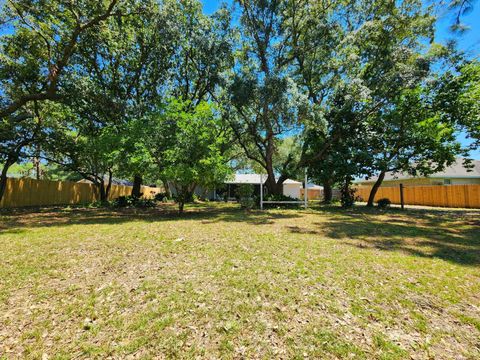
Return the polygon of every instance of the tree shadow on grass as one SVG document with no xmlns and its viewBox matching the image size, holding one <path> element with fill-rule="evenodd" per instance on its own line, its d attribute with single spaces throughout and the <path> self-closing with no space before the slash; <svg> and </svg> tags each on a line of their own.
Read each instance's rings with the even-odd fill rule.
<svg viewBox="0 0 480 360">
<path fill-rule="evenodd" d="M 397 251 L 425 258 L 439 258 L 453 263 L 471 266 L 480 266 L 480 227 L 478 221 L 479 212 L 474 211 L 454 212 L 446 210 L 442 211 L 409 210 L 405 212 L 398 210 L 393 210 L 386 212 L 380 212 L 376 209 L 356 209 L 344 211 L 333 208 L 324 208 L 317 210 L 328 217 L 328 221 L 313 223 L 314 229 L 327 237 L 340 240 L 346 244 L 360 248 L 372 248 L 384 251 Z"/>
<path fill-rule="evenodd" d="M 274 223 L 276 219 L 293 218 L 301 216 L 294 213 L 288 213 L 253 211 L 245 211 L 236 206 L 204 205 L 190 205 L 183 214 L 179 214 L 175 206 L 171 205 L 162 205 L 153 209 L 123 209 L 101 208 L 64 208 L 60 207 L 50 208 L 26 209 L 28 208 L 3 211 L 0 220 L 0 234 L 19 232 L 19 229 L 41 227 L 73 225 L 109 224 L 119 224 L 132 221 L 157 222 L 162 221 L 184 221 L 197 220 L 204 224 L 223 222 L 244 222 L 256 225 L 261 225 Z"/>
</svg>

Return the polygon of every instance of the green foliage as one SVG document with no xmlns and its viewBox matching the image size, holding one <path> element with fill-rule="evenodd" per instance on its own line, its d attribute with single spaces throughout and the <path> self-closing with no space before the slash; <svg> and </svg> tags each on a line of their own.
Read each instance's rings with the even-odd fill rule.
<svg viewBox="0 0 480 360">
<path fill-rule="evenodd" d="M 304 153 L 311 177 L 320 183 L 343 184 L 346 177 L 357 176 L 369 176 L 383 172 L 404 172 L 427 175 L 440 170 L 454 161 L 456 156 L 465 152 L 455 140 L 455 127 L 444 119 L 455 111 L 445 107 L 453 101 L 436 101 L 435 97 L 441 95 L 431 85 L 438 69 L 451 61 L 455 61 L 452 50 L 434 43 L 428 44 L 423 40 L 433 37 L 432 29 L 435 19 L 421 1 L 391 3 L 381 2 L 374 8 L 361 0 L 347 5 L 350 13 L 346 16 L 361 17 L 357 25 L 363 31 L 354 31 L 339 24 L 334 28 L 324 30 L 324 36 L 316 42 L 309 33 L 292 45 L 297 50 L 293 54 L 299 62 L 309 65 L 299 68 L 299 78 L 308 88 L 312 102 L 320 100 L 324 110 L 321 121 L 310 121 L 305 134 Z M 319 13 L 301 13 L 313 22 L 332 21 L 324 10 L 318 9 Z M 337 73 L 320 61 L 321 57 L 346 65 Z M 344 5 L 339 2 L 334 4 L 330 11 L 341 11 Z M 339 43 L 342 47 L 333 59 L 329 56 Z M 320 51 L 304 51 L 312 42 Z M 367 21 L 368 14 L 378 14 L 379 18 L 373 21 Z M 299 25 L 290 24 L 292 31 L 301 29 Z M 322 95 L 328 89 L 327 96 Z M 350 198 L 346 190 L 346 198 Z"/>
<path fill-rule="evenodd" d="M 169 179 L 175 188 L 175 195 L 181 211 L 184 203 L 190 200 L 196 187 L 211 188 L 218 184 L 222 183 L 230 172 L 227 162 L 222 154 L 221 149 L 227 139 L 223 135 L 221 118 L 216 115 L 210 103 L 202 102 L 196 106 L 192 107 L 190 102 L 183 102 L 179 100 L 172 100 L 161 114 L 153 121 L 155 127 L 151 128 L 153 137 L 164 136 L 164 141 L 156 148 L 151 149 L 158 156 L 158 160 L 161 165 L 161 172 L 160 176 Z"/>
<path fill-rule="evenodd" d="M 382 198 L 377 201 L 377 206 L 382 209 L 386 209 L 386 208 L 390 207 L 391 203 L 391 201 L 387 198 Z"/>
<path fill-rule="evenodd" d="M 172 84 L 167 92 L 169 96 L 191 102 L 192 106 L 210 99 L 212 94 L 216 93 L 219 86 L 223 81 L 223 72 L 233 67 L 233 32 L 230 25 L 231 15 L 229 11 L 223 7 L 211 16 L 205 15 L 202 10 L 203 6 L 201 1 L 195 0 L 188 0 L 184 1 L 172 1 L 167 4 L 166 11 L 175 15 L 172 25 L 176 30 L 174 62 L 170 80 Z"/>
<path fill-rule="evenodd" d="M 279 202 L 284 201 L 298 201 L 300 200 L 283 194 L 268 194 L 264 196 L 264 201 L 275 201 Z M 275 204 L 264 204 L 265 209 L 266 208 L 297 208 L 302 205 L 300 203 L 296 204 L 285 204 L 277 203 Z"/>
<path fill-rule="evenodd" d="M 118 176 L 132 179 L 136 174 L 148 181 L 155 178 L 156 169 L 151 155 L 142 139 L 147 128 L 145 116 L 161 102 L 162 96 L 160 89 L 169 79 L 169 73 L 174 66 L 173 62 L 179 30 L 174 24 L 179 14 L 169 10 L 169 0 L 162 5 L 154 1 L 145 1 L 142 5 L 149 10 L 135 15 L 126 17 L 119 21 L 108 21 L 101 31 L 87 37 L 78 57 L 78 70 L 72 76 L 69 89 L 74 93 L 82 93 L 81 97 L 72 99 L 70 104 L 81 117 L 90 121 L 89 127 L 110 128 L 116 134 L 117 140 L 114 145 L 115 153 L 116 172 Z M 129 10 L 134 14 L 137 4 L 130 5 Z"/>
<path fill-rule="evenodd" d="M 238 186 L 236 190 L 236 195 L 240 198 L 250 198 L 253 196 L 254 192 L 254 186 L 250 184 L 242 184 Z"/>
<path fill-rule="evenodd" d="M 166 192 L 162 192 L 160 193 L 156 193 L 154 197 L 155 201 L 160 202 L 168 202 L 169 198 L 169 194 L 165 193 Z"/>
<path fill-rule="evenodd" d="M 136 208 L 152 208 L 156 206 L 156 199 L 150 199 L 140 198 L 132 196 L 122 196 L 113 200 L 110 204 L 112 207 L 119 208 L 133 207 Z"/>
<path fill-rule="evenodd" d="M 29 163 L 18 163 L 11 166 L 9 170 L 8 175 L 12 177 L 30 177 L 30 176 L 34 170 L 33 165 L 30 161 Z"/>
<path fill-rule="evenodd" d="M 253 208 L 255 204 L 255 201 L 253 196 L 254 192 L 254 189 L 253 185 L 249 184 L 242 184 L 238 186 L 236 190 L 236 194 L 238 198 L 242 208 L 249 209 Z"/>
<path fill-rule="evenodd" d="M 467 64 L 461 67 L 461 74 L 459 80 L 462 86 L 457 93 L 459 104 L 460 102 L 461 116 L 456 120 L 462 129 L 466 131 L 467 135 L 473 142 L 471 148 L 480 147 L 480 61 L 475 61 Z"/>
<path fill-rule="evenodd" d="M 56 181 L 78 181 L 82 179 L 80 175 L 76 173 L 67 171 L 62 167 L 55 164 L 40 164 L 41 179 Z M 23 163 L 18 163 L 11 166 L 8 173 L 9 177 L 34 177 L 36 174 L 32 162 L 21 162 Z"/>
<path fill-rule="evenodd" d="M 356 198 L 355 197 L 355 189 L 354 189 L 349 185 L 351 184 L 346 184 L 342 187 L 341 192 L 341 197 L 340 199 L 341 207 L 347 209 L 353 207 L 355 203 Z"/>
<path fill-rule="evenodd" d="M 265 201 L 299 201 L 298 199 L 282 194 L 266 194 L 264 198 Z"/>
<path fill-rule="evenodd" d="M 108 197 L 108 184 L 112 176 L 120 150 L 118 146 L 120 139 L 120 135 L 113 126 L 100 126 L 94 120 L 83 117 L 67 106 L 53 104 L 49 108 L 48 117 L 57 120 L 48 135 L 48 141 L 43 146 L 44 156 L 52 163 L 58 164 L 65 170 L 77 173 L 97 185 L 103 201 Z"/>
<path fill-rule="evenodd" d="M 464 61 L 458 65 L 456 71 L 448 71 L 434 79 L 436 80 L 429 88 L 430 92 L 435 95 L 432 100 L 433 106 L 438 109 L 442 110 L 441 115 L 441 120 L 448 125 L 453 126 L 458 130 L 465 132 L 471 142 L 470 149 L 477 149 L 480 145 L 480 61 Z"/>
</svg>

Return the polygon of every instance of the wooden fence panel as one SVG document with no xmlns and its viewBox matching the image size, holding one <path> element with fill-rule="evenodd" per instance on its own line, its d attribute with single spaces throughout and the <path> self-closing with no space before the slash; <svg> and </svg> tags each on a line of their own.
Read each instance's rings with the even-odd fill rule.
<svg viewBox="0 0 480 360">
<path fill-rule="evenodd" d="M 33 206 L 65 205 L 84 204 L 100 200 L 97 188 L 93 184 L 87 183 L 79 183 L 63 181 L 58 181 L 38 180 L 27 178 L 15 179 L 17 178 L 8 178 L 4 196 L 0 204 L 0 208 L 7 208 Z M 114 199 L 120 196 L 126 196 L 131 194 L 132 186 L 112 185 L 111 191 L 109 195 L 110 200 Z M 152 198 L 164 189 L 142 186 L 142 191 L 145 198 Z"/>
<path fill-rule="evenodd" d="M 323 191 L 319 189 L 310 189 L 306 190 L 308 191 L 307 195 L 309 200 L 319 200 L 323 199 Z M 300 196 L 303 200 L 305 191 L 302 187 L 300 190 Z"/>
<path fill-rule="evenodd" d="M 404 186 L 404 203 L 407 205 L 417 205 L 460 208 L 480 208 L 480 185 L 476 184 L 469 184 L 467 185 L 445 185 L 413 186 Z M 375 202 L 382 198 L 389 198 L 393 204 L 400 204 L 400 188 L 399 187 L 380 187 L 375 197 Z M 356 189 L 356 195 L 366 202 L 372 189 L 369 187 L 360 187 Z"/>
</svg>

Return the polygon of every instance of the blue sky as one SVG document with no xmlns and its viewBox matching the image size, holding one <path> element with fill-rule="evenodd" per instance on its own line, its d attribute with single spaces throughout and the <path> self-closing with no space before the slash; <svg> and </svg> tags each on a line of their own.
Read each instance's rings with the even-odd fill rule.
<svg viewBox="0 0 480 360">
<path fill-rule="evenodd" d="M 457 41 L 458 47 L 468 53 L 470 56 L 478 58 L 480 55 L 480 20 L 480 1 L 474 4 L 474 10 L 469 14 L 463 17 L 463 22 L 470 26 L 470 28 L 467 32 L 459 36 L 452 33 L 449 28 L 453 21 L 453 14 L 446 12 L 439 15 L 439 20 L 437 24 L 436 35 L 436 41 L 439 42 L 444 43 L 449 40 L 453 39 Z M 203 0 L 204 10 L 207 13 L 212 13 L 223 3 L 231 4 L 232 0 L 225 1 L 221 0 Z M 480 159 L 480 149 L 471 152 L 471 156 L 476 159 Z M 468 144 L 468 140 L 466 139 L 464 134 L 459 134 L 459 140 L 464 144 Z"/>
</svg>

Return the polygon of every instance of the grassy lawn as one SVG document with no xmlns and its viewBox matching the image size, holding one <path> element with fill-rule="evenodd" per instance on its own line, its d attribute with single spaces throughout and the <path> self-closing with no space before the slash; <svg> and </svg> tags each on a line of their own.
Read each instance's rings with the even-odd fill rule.
<svg viewBox="0 0 480 360">
<path fill-rule="evenodd" d="M 181 218 L 165 209 L 115 212 L 98 209 L 43 210 L 36 213 L 22 211 L 0 214 L 0 358 L 155 358 L 285 358 L 472 359 L 480 358 L 480 212 L 417 210 L 381 212 L 359 208 L 346 212 L 335 208 L 322 208 L 307 210 L 277 210 L 245 212 L 232 205 L 221 205 L 190 206 Z"/>
</svg>

